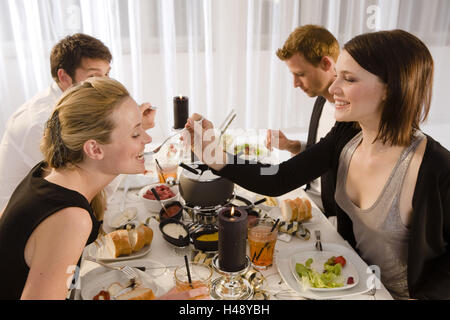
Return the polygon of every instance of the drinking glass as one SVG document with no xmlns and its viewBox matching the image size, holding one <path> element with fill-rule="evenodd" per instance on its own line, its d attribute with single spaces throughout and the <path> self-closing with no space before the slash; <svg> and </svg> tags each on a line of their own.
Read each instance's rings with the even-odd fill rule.
<svg viewBox="0 0 450 320">
<path fill-rule="evenodd" d="M 248 240 L 250 252 L 250 258 L 253 265 L 256 269 L 264 270 L 268 268 L 273 265 L 273 260 L 274 250 L 277 238 L 277 227 L 272 231 L 273 224 L 270 220 L 264 219 L 255 219 L 249 224 L 248 235 Z"/>
<path fill-rule="evenodd" d="M 190 282 L 188 274 L 185 264 L 179 266 L 175 269 L 174 274 L 175 281 L 177 290 L 181 292 L 196 288 L 203 287 L 207 287 L 209 290 L 213 273 L 211 268 L 205 264 L 199 263 L 189 263 L 190 278 Z M 200 299 L 205 298 L 205 296 L 198 296 L 191 299 Z"/>
</svg>

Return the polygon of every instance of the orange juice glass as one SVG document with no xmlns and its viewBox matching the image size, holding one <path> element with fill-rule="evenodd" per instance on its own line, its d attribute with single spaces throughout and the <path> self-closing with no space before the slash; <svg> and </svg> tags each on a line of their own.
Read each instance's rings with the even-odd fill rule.
<svg viewBox="0 0 450 320">
<path fill-rule="evenodd" d="M 210 288 L 211 281 L 213 272 L 211 268 L 205 264 L 197 263 L 190 263 L 189 267 L 191 278 L 191 282 L 189 282 L 188 274 L 185 265 L 181 265 L 176 268 L 174 272 L 174 276 L 177 290 L 181 292 L 196 288 L 203 287 Z M 200 296 L 192 298 L 193 300 L 205 298 L 205 296 Z"/>
<path fill-rule="evenodd" d="M 178 164 L 160 164 L 162 169 L 162 172 L 158 166 L 156 166 L 158 174 L 159 182 L 162 183 L 166 183 L 168 179 L 169 178 L 173 178 L 175 182 L 177 179 Z"/>
<path fill-rule="evenodd" d="M 273 265 L 273 260 L 274 250 L 277 238 L 277 227 L 272 232 L 273 223 L 270 221 L 262 219 L 257 219 L 249 225 L 248 234 L 248 240 L 250 252 L 250 258 L 254 267 L 258 269 L 264 270 L 268 268 Z"/>
</svg>

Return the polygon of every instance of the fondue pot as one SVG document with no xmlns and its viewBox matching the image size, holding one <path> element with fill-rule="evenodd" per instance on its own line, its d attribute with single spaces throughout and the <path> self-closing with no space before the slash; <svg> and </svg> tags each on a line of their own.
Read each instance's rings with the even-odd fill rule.
<svg viewBox="0 0 450 320">
<path fill-rule="evenodd" d="M 180 194 L 185 201 L 187 205 L 194 207 L 199 207 L 204 208 L 211 207 L 227 203 L 233 196 L 234 183 L 225 178 L 216 175 L 211 171 L 207 165 L 199 163 L 195 163 L 188 165 L 181 163 L 180 165 L 183 169 L 180 175 L 179 182 L 179 188 Z"/>
</svg>

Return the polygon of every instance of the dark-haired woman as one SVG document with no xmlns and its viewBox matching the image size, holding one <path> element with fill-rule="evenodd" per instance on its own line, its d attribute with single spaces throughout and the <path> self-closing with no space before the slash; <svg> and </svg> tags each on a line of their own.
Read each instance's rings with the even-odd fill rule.
<svg viewBox="0 0 450 320">
<path fill-rule="evenodd" d="M 428 49 L 418 38 L 402 30 L 372 32 L 358 36 L 346 43 L 336 65 L 336 79 L 329 89 L 335 100 L 335 117 L 338 122 L 325 138 L 304 152 L 274 168 L 259 164 L 237 164 L 237 159 L 223 153 L 218 145 L 215 149 L 210 144 L 215 140 L 203 141 L 202 149 L 194 146 L 194 152 L 219 174 L 254 192 L 275 196 L 283 194 L 298 187 L 330 170 L 334 173 L 335 180 L 321 195 L 335 206 L 326 209 L 328 215 L 337 215 L 339 233 L 351 243 L 368 264 L 380 266 L 382 283 L 396 299 L 450 299 L 450 254 L 448 246 L 450 239 L 450 153 L 431 137 L 420 131 L 419 123 L 426 119 L 430 107 L 433 73 L 433 60 Z M 192 142 L 200 139 L 201 130 L 194 130 L 201 115 L 194 114 L 188 121 Z M 212 124 L 204 119 L 201 124 L 203 130 L 212 129 Z"/>
</svg>

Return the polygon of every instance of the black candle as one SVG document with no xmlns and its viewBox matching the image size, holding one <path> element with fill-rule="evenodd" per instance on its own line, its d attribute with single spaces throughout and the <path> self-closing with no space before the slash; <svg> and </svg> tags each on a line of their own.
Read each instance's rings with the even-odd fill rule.
<svg viewBox="0 0 450 320">
<path fill-rule="evenodd" d="M 218 244 L 219 256 L 218 261 L 220 269 L 227 272 L 235 272 L 243 270 L 246 265 L 246 248 L 247 226 L 247 212 L 244 210 L 238 209 L 234 207 L 228 207 L 221 210 L 218 215 L 219 231 L 218 230 L 219 240 Z"/>
<path fill-rule="evenodd" d="M 185 125 L 189 116 L 189 101 L 188 97 L 182 96 L 177 96 L 173 98 L 174 106 L 174 129 L 180 129 L 184 128 Z"/>
</svg>

